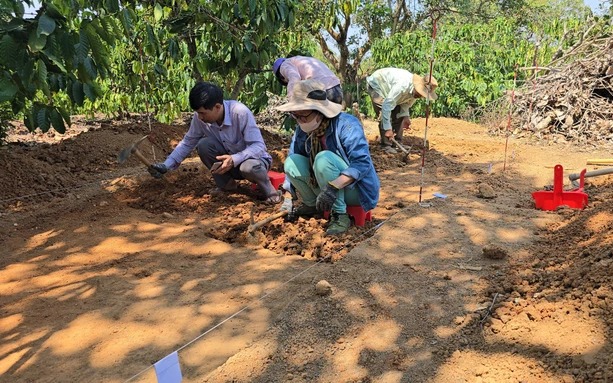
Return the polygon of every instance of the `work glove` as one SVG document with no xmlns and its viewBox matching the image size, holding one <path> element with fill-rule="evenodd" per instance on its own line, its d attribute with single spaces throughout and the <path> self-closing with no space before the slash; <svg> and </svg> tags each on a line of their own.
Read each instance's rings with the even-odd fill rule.
<svg viewBox="0 0 613 383">
<path fill-rule="evenodd" d="M 165 164 L 161 163 L 157 163 L 153 164 L 148 167 L 148 171 L 154 178 L 158 179 L 162 178 L 164 174 L 168 171 L 168 169 Z"/>
<path fill-rule="evenodd" d="M 283 211 L 292 212 L 293 208 L 293 202 L 291 196 L 284 196 L 284 199 L 282 204 L 280 208 L 280 211 Z"/>
<path fill-rule="evenodd" d="M 289 191 L 286 191 L 281 185 L 281 190 L 284 197 L 284 201 L 281 206 L 280 211 L 287 211 L 288 213 L 284 218 L 284 222 L 292 222 L 296 221 L 298 217 L 296 216 L 295 211 L 294 201 L 297 201 L 297 196 L 290 186 L 289 196 L 285 193 Z"/>
<path fill-rule="evenodd" d="M 282 218 L 284 218 L 284 222 L 288 222 L 291 223 L 297 221 L 299 217 L 297 216 L 299 215 L 295 214 L 295 208 L 292 208 L 292 210 L 288 212 L 289 213 Z"/>
<path fill-rule="evenodd" d="M 322 211 L 331 211 L 331 209 L 338 196 L 338 189 L 334 186 L 332 184 L 328 183 L 322 190 L 317 197 L 316 202 L 316 206 L 317 210 Z"/>
</svg>

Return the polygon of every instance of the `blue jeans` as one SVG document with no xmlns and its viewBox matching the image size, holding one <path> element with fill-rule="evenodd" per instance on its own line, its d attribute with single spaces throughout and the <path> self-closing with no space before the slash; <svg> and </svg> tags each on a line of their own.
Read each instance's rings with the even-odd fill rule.
<svg viewBox="0 0 613 383">
<path fill-rule="evenodd" d="M 330 151 L 325 150 L 318 153 L 315 158 L 313 169 L 318 186 L 311 185 L 309 181 L 312 173 L 309 162 L 309 158 L 298 154 L 292 154 L 285 160 L 284 169 L 286 175 L 302 199 L 303 203 L 308 206 L 315 206 L 317 197 L 321 190 L 328 182 L 338 178 L 342 171 L 349 166 L 341 157 Z M 359 193 L 356 187 L 350 188 L 346 187 L 339 190 L 337 199 L 332 207 L 332 211 L 338 213 L 346 213 L 346 205 L 360 205 L 359 198 Z"/>
</svg>

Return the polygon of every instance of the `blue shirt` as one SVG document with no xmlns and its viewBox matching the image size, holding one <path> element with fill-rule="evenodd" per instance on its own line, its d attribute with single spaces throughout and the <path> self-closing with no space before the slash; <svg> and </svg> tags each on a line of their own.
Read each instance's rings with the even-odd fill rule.
<svg viewBox="0 0 613 383">
<path fill-rule="evenodd" d="M 197 112 L 193 115 L 189 129 L 181 141 L 163 163 L 171 170 L 178 168 L 181 163 L 192 151 L 203 137 L 215 137 L 232 157 L 235 168 L 248 159 L 264 159 L 271 163 L 272 159 L 266 148 L 261 132 L 256 123 L 252 112 L 242 103 L 232 100 L 223 100 L 224 118 L 222 124 L 204 122 L 198 118 Z"/>
<path fill-rule="evenodd" d="M 368 143 L 359 120 L 355 116 L 345 113 L 341 113 L 332 119 L 325 135 L 325 148 L 340 156 L 348 164 L 348 168 L 340 173 L 352 177 L 355 181 L 346 187 L 351 189 L 357 187 L 359 193 L 361 206 L 366 211 L 372 210 L 377 204 L 379 199 L 380 183 L 371 158 Z M 311 141 L 305 132 L 297 128 L 292 139 L 289 152 L 290 155 L 294 153 L 309 157 Z"/>
</svg>

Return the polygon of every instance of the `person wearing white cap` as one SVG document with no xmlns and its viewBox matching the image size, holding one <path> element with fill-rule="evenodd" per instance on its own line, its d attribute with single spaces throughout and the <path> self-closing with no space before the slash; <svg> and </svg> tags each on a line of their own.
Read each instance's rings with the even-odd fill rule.
<svg viewBox="0 0 613 383">
<path fill-rule="evenodd" d="M 432 77 L 425 78 L 421 76 L 413 74 L 407 70 L 396 68 L 383 68 L 376 71 L 367 77 L 368 90 L 376 113 L 380 116 L 379 129 L 381 137 L 381 144 L 384 150 L 389 153 L 396 153 L 389 138 L 393 137 L 400 142 L 405 129 L 410 129 L 410 108 L 418 98 L 425 98 L 431 101 L 438 99 L 435 90 L 438 85 L 437 81 Z"/>
<path fill-rule="evenodd" d="M 282 85 L 287 86 L 287 97 L 291 100 L 294 85 L 299 81 L 303 80 L 312 79 L 320 81 L 324 84 L 327 94 L 327 98 L 333 102 L 341 105 L 343 101 L 343 94 L 339 78 L 322 62 L 316 58 L 304 56 L 292 56 L 287 58 L 279 58 L 274 61 L 273 66 L 273 72 L 278 80 Z"/>
<path fill-rule="evenodd" d="M 326 230 L 326 234 L 339 234 L 348 230 L 352 222 L 346 212 L 347 205 L 359 205 L 366 211 L 372 210 L 378 202 L 380 185 L 370 154 L 367 140 L 360 122 L 355 116 L 341 112 L 342 106 L 327 99 L 325 85 L 317 80 L 304 80 L 296 83 L 293 89 L 291 101 L 275 109 L 289 113 L 296 119 L 298 126 L 294 133 L 287 158 L 284 163 L 286 178 L 302 200 L 302 204 L 294 210 L 293 215 L 297 216 L 310 217 L 319 212 L 330 212 L 330 220 Z M 287 191 L 288 185 L 283 185 Z"/>
</svg>

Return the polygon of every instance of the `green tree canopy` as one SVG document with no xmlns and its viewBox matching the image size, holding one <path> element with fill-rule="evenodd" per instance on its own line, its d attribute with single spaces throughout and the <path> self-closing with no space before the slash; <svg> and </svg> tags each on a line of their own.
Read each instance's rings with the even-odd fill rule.
<svg viewBox="0 0 613 383">
<path fill-rule="evenodd" d="M 64 132 L 72 106 L 95 105 L 105 92 L 117 90 L 129 95 L 144 88 L 134 79 L 150 85 L 150 97 L 158 103 L 168 102 L 171 94 L 176 91 L 177 82 L 172 79 L 165 85 L 164 81 L 178 74 L 177 67 L 184 73 L 187 59 L 191 64 L 190 77 L 198 79 L 215 76 L 221 80 L 234 79 L 234 84 L 223 83 L 226 89 L 233 88 L 235 95 L 241 87 L 247 74 L 260 71 L 267 66 L 280 49 L 274 37 L 293 23 L 295 0 L 183 1 L 134 1 L 120 4 L 118 0 L 59 0 L 43 1 L 34 18 L 24 14 L 23 3 L 19 0 L 2 0 L 0 34 L 0 103 L 9 102 L 15 114 L 23 113 L 26 126 L 32 130 L 39 128 L 46 132 L 52 125 L 58 132 Z M 157 105 L 156 111 L 169 110 Z M 114 99 L 107 94 L 106 101 Z M 120 103 L 127 105 L 125 97 Z"/>
</svg>

